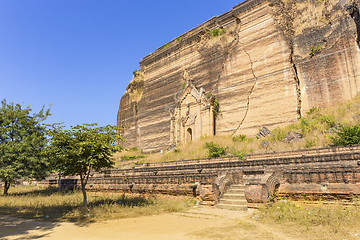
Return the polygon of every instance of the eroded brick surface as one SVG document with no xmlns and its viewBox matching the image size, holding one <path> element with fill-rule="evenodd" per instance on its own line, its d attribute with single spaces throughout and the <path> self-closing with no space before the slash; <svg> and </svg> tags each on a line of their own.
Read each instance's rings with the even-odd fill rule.
<svg viewBox="0 0 360 240">
<path fill-rule="evenodd" d="M 269 193 L 272 179 L 274 185 L 271 191 L 275 190 L 276 194 L 285 198 L 303 198 L 307 196 L 313 198 L 334 199 L 338 198 L 350 200 L 353 196 L 360 195 L 360 146 L 354 147 L 326 148 L 320 149 L 267 154 L 249 155 L 243 160 L 231 157 L 212 159 L 204 159 L 150 164 L 124 169 L 108 169 L 100 173 L 93 172 L 86 187 L 90 190 L 107 190 L 127 192 L 150 193 L 159 193 L 179 195 L 200 195 L 205 200 L 217 200 L 210 195 L 215 193 L 213 187 L 215 179 L 225 173 L 230 174 L 232 184 L 246 184 L 246 194 L 249 202 L 265 202 L 272 193 Z M 57 175 L 48 177 L 42 184 L 47 185 L 57 185 Z M 63 184 L 72 185 L 80 185 L 75 176 L 65 180 Z"/>
</svg>

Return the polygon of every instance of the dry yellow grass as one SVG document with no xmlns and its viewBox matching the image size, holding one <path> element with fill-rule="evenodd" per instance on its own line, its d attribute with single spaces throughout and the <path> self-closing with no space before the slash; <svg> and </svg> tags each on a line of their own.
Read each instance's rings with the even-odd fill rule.
<svg viewBox="0 0 360 240">
<path fill-rule="evenodd" d="M 299 239 L 326 240 L 336 240 L 351 239 L 355 240 L 360 238 L 360 210 L 358 206 L 324 205 L 320 203 L 316 205 L 305 205 L 307 204 L 285 201 L 273 204 L 271 207 L 264 207 L 259 211 L 255 211 L 252 216 L 246 216 L 236 221 L 234 224 L 224 227 L 211 228 L 195 232 L 196 239 L 217 239 L 240 240 L 263 239 L 290 239 L 295 240 Z"/>
<path fill-rule="evenodd" d="M 290 233 L 295 237 L 306 239 L 360 239 L 360 209 L 358 205 L 353 206 L 331 205 L 325 205 L 320 202 L 318 205 L 309 205 L 288 201 L 284 201 L 275 204 L 268 208 L 263 208 L 260 213 L 254 216 L 259 222 L 274 225 L 284 230 L 285 233 Z"/>
<path fill-rule="evenodd" d="M 143 216 L 154 215 L 167 212 L 172 212 L 186 209 L 194 203 L 192 199 L 187 197 L 155 196 L 150 196 L 128 195 L 116 193 L 101 192 L 88 193 L 88 208 L 81 207 L 82 199 L 82 193 L 79 191 L 58 193 L 54 188 L 44 188 L 36 186 L 17 186 L 9 190 L 10 192 L 9 196 L 0 196 L 0 214 L 5 214 L 25 218 L 55 221 L 92 221 L 116 219 Z"/>
<path fill-rule="evenodd" d="M 331 145 L 331 136 L 335 135 L 336 128 L 341 124 L 352 125 L 360 123 L 360 95 L 353 99 L 344 103 L 340 103 L 334 106 L 323 109 L 313 108 L 301 119 L 294 123 L 287 126 L 270 129 L 272 133 L 268 137 L 259 139 L 254 136 L 248 136 L 244 137 L 236 136 L 222 136 L 202 137 L 201 139 L 184 144 L 180 144 L 174 149 L 170 151 L 163 149 L 162 153 L 144 154 L 141 150 L 135 149 L 115 154 L 114 158 L 116 166 L 125 167 L 129 167 L 147 162 L 159 162 L 206 158 L 208 157 L 208 153 L 205 147 L 205 143 L 212 142 L 216 143 L 221 147 L 227 147 L 227 155 L 240 156 L 244 154 L 267 153 L 287 151 L 311 148 L 325 147 Z M 303 134 L 303 138 L 290 142 L 283 141 L 283 138 L 287 135 L 289 131 L 294 131 Z M 132 157 L 135 159 L 126 159 Z"/>
</svg>

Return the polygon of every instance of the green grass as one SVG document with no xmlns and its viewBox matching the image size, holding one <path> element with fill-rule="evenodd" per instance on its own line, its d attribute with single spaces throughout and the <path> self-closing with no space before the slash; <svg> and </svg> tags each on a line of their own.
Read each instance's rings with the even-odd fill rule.
<svg viewBox="0 0 360 240">
<path fill-rule="evenodd" d="M 55 188 L 44 188 L 32 186 L 19 186 L 10 188 L 10 192 L 9 196 L 0 195 L 0 214 L 5 214 L 25 218 L 53 221 L 93 221 L 117 219 L 142 216 L 153 215 L 169 212 L 184 210 L 193 204 L 193 199 L 185 197 L 157 196 L 146 197 L 137 195 L 130 195 L 111 193 L 88 193 L 88 208 L 81 207 L 82 199 L 82 195 L 80 191 L 58 193 Z"/>
<path fill-rule="evenodd" d="M 209 33 L 212 37 L 216 37 L 221 35 L 225 33 L 225 29 L 219 28 L 215 28 L 217 29 L 210 30 L 208 31 Z"/>
<path fill-rule="evenodd" d="M 310 56 L 314 56 L 316 54 L 320 53 L 322 48 L 322 44 L 319 44 L 315 46 L 310 48 L 310 52 L 309 53 Z"/>
</svg>

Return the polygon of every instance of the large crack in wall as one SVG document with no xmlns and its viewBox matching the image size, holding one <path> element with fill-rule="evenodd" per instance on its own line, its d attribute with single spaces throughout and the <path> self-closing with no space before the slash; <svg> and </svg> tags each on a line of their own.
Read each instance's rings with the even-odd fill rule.
<svg viewBox="0 0 360 240">
<path fill-rule="evenodd" d="M 360 14 L 359 10 L 358 3 L 355 2 L 357 1 L 353 1 L 352 3 L 345 6 L 354 22 L 356 26 L 357 33 L 357 37 L 356 41 L 358 46 L 360 47 Z"/>
<path fill-rule="evenodd" d="M 216 97 L 218 93 L 218 89 L 219 83 L 225 69 L 225 65 L 231 53 L 233 48 L 238 44 L 239 40 L 239 33 L 241 28 L 240 19 L 234 16 L 235 20 L 235 26 L 232 30 L 232 27 L 225 29 L 224 35 L 220 35 L 216 37 L 211 37 L 209 33 L 210 33 L 210 29 L 203 29 L 203 35 L 199 39 L 198 43 L 196 43 L 196 52 L 201 55 L 201 52 L 207 49 L 215 47 L 222 49 L 219 51 L 222 56 L 221 65 L 220 69 L 216 77 L 213 85 L 210 89 L 206 89 L 208 95 Z M 195 53 L 191 58 L 189 65 L 184 68 L 182 76 L 182 80 L 187 84 L 192 81 L 192 77 L 189 74 L 195 58 Z M 225 37 L 231 37 L 235 38 L 229 42 Z M 222 29 L 224 26 L 218 26 L 218 29 Z M 221 39 L 223 36 L 226 40 Z M 214 129 L 214 134 L 216 134 L 215 131 Z"/>
<path fill-rule="evenodd" d="M 223 60 L 220 72 L 219 73 L 215 84 L 211 90 L 211 93 L 216 92 L 217 94 L 218 90 L 218 87 L 220 79 L 225 68 L 225 65 L 227 61 L 232 49 L 239 43 L 239 34 L 241 27 L 241 20 L 238 18 L 236 18 L 236 26 L 233 34 L 234 38 L 234 40 L 229 44 L 224 46 L 223 53 Z"/>
<path fill-rule="evenodd" d="M 295 85 L 296 89 L 297 99 L 297 107 L 296 111 L 297 113 L 297 117 L 299 120 L 302 116 L 302 112 L 301 114 L 302 109 L 301 90 L 300 86 L 300 82 L 296 65 L 294 61 L 294 48 L 293 43 L 291 43 L 290 48 L 290 62 L 294 76 Z"/>
<path fill-rule="evenodd" d="M 294 82 L 296 91 L 297 107 L 296 111 L 298 119 L 302 117 L 302 98 L 301 94 L 300 81 L 297 68 L 295 61 L 294 50 L 294 40 L 295 30 L 293 26 L 294 19 L 296 14 L 295 7 L 295 1 L 274 1 L 272 5 L 273 9 L 273 14 L 276 23 L 280 31 L 283 35 L 287 43 L 290 50 L 290 55 L 289 59 L 291 67 L 294 77 Z"/>
<path fill-rule="evenodd" d="M 236 18 L 236 26 L 233 34 L 234 40 L 224 46 L 223 45 L 222 55 L 223 57 L 220 70 L 215 83 L 209 91 L 209 93 L 213 94 L 217 94 L 219 82 L 223 72 L 224 72 L 225 66 L 232 49 L 239 43 L 240 43 L 244 52 L 248 57 L 250 65 L 250 69 L 254 79 L 254 82 L 252 86 L 246 99 L 247 103 L 246 104 L 246 108 L 245 113 L 239 124 L 236 129 L 232 135 L 236 134 L 236 133 L 240 128 L 245 120 L 248 114 L 250 107 L 250 98 L 254 91 L 258 78 L 255 73 L 254 68 L 254 63 L 249 53 L 246 49 L 245 44 L 240 41 L 239 33 L 241 32 L 241 28 L 242 26 L 240 18 Z M 206 37 L 201 39 L 197 45 L 197 52 L 200 52 L 200 48 L 203 47 L 208 39 Z M 188 73 L 193 61 L 193 57 L 190 62 L 188 67 L 183 71 Z M 183 78 L 185 81 L 189 81 L 189 76 L 186 80 Z"/>
<path fill-rule="evenodd" d="M 250 63 L 250 69 L 252 74 L 254 78 L 254 82 L 247 97 L 246 109 L 245 112 L 244 116 L 237 127 L 235 131 L 230 135 L 235 135 L 238 130 L 239 130 L 246 118 L 250 108 L 250 98 L 252 94 L 254 91 L 258 78 L 255 74 L 254 69 L 254 64 L 249 53 L 246 49 L 245 45 L 242 41 L 238 40 L 241 45 L 245 54 L 247 55 Z"/>
<path fill-rule="evenodd" d="M 142 71 L 152 73 L 146 76 L 151 79 L 150 91 L 145 93 L 146 98 L 142 99 L 142 81 L 129 83 L 129 90 L 122 103 L 123 117 L 118 117 L 118 122 L 131 125 L 128 135 L 131 141 L 137 140 L 139 145 L 151 145 L 149 139 L 154 139 L 162 144 L 166 144 L 152 128 L 159 128 L 159 132 L 164 133 L 167 129 L 167 119 L 166 112 L 175 106 L 177 97 L 181 95 L 183 83 L 192 82 L 196 88 L 202 87 L 206 92 L 206 97 L 217 97 L 223 111 L 217 120 L 218 133 L 237 134 L 241 133 L 252 134 L 260 125 L 271 126 L 294 121 L 312 107 L 323 107 L 347 98 L 347 86 L 353 94 L 358 82 L 358 69 L 359 61 L 356 57 L 360 46 L 360 25 L 359 0 L 270 0 L 265 2 L 253 13 L 242 15 L 242 11 L 233 11 L 220 21 L 216 18 L 177 38 L 140 62 Z M 224 34 L 217 36 L 211 36 L 212 30 L 226 29 Z M 156 109 L 147 110 L 152 107 L 144 101 L 153 101 Z M 158 116 L 160 120 L 150 124 L 147 119 L 154 119 Z M 316 53 L 310 53 L 315 47 L 320 47 Z M 279 111 L 277 104 L 285 106 Z M 262 0 L 250 0 L 249 2 L 258 2 Z M 165 90 L 158 90 L 156 85 Z M 143 140 L 141 141 L 140 126 Z M 154 144 L 153 149 L 159 147 Z M 271 55 L 266 53 L 271 50 Z"/>
</svg>

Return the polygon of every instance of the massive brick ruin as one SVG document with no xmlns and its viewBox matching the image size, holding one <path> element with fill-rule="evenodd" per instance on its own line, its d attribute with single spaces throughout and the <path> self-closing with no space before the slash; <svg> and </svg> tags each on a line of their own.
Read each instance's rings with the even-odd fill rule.
<svg viewBox="0 0 360 240">
<path fill-rule="evenodd" d="M 265 126 L 269 128 L 294 121 L 312 107 L 324 107 L 353 97 L 360 91 L 359 24 L 359 1 L 337 0 L 318 1 L 310 0 L 246 0 L 221 16 L 215 17 L 169 42 L 141 60 L 140 67 L 121 99 L 117 121 L 118 126 L 125 126 L 121 133 L 126 140 L 126 147 L 138 147 L 146 151 L 156 151 L 206 135 L 223 134 L 240 134 L 254 135 L 259 128 Z"/>
<path fill-rule="evenodd" d="M 117 121 L 118 126 L 124 126 L 120 133 L 127 141 L 124 147 L 137 147 L 147 152 L 161 150 L 205 136 L 235 134 L 255 135 L 259 128 L 266 127 L 270 128 L 295 121 L 312 107 L 325 107 L 354 97 L 360 90 L 360 67 L 359 42 L 360 24 L 359 1 L 341 0 L 248 0 L 233 7 L 231 11 L 213 18 L 169 42 L 141 60 L 140 67 L 121 98 Z M 328 148 L 279 153 L 247 155 L 244 160 L 232 157 L 147 164 L 121 169 L 109 169 L 101 173 L 93 173 L 89 180 L 88 189 L 98 189 L 142 193 L 190 194 L 212 203 L 217 203 L 228 191 L 243 192 L 247 204 L 266 202 L 273 195 L 284 198 L 339 199 L 348 200 L 360 195 L 360 146 L 337 148 Z M 76 178 L 70 178 L 63 183 L 78 184 Z M 230 198 L 223 202 L 240 202 L 245 200 Z M 56 184 L 57 179 L 49 177 L 47 184 Z"/>
<path fill-rule="evenodd" d="M 130 168 L 118 169 L 108 169 L 100 173 L 93 172 L 87 185 L 88 190 L 106 190 L 128 192 L 144 194 L 154 194 L 158 193 L 180 195 L 189 195 L 200 196 L 203 201 L 213 204 L 217 204 L 229 187 L 236 184 L 245 185 L 244 191 L 247 205 L 266 202 L 275 195 L 279 198 L 325 200 L 338 200 L 349 201 L 360 195 L 360 146 L 347 147 L 325 148 L 312 150 L 250 155 L 246 155 L 244 160 L 234 157 L 230 157 L 211 159 L 203 159 L 156 163 L 141 164 Z M 75 176 L 63 180 L 63 184 L 80 185 L 79 180 Z M 58 176 L 52 175 L 43 184 L 57 185 Z"/>
</svg>

